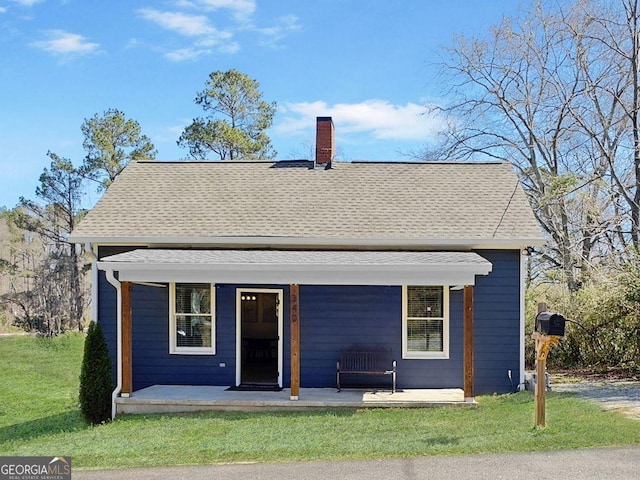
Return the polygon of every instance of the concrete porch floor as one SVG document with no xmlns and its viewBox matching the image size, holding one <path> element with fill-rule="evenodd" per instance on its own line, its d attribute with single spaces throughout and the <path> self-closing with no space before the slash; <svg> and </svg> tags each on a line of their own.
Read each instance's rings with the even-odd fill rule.
<svg viewBox="0 0 640 480">
<path fill-rule="evenodd" d="M 209 410 L 293 410 L 319 408 L 382 408 L 403 407 L 420 408 L 449 405 L 454 406 L 474 406 L 476 402 L 465 402 L 463 389 L 413 389 L 399 390 L 392 394 L 389 390 L 343 390 L 339 393 L 333 388 L 301 388 L 298 401 L 290 401 L 290 389 L 284 389 L 279 392 L 265 392 L 229 391 L 224 386 L 181 386 L 156 385 L 133 392 L 130 397 L 116 398 L 117 412 L 127 414 L 187 412 Z"/>
</svg>

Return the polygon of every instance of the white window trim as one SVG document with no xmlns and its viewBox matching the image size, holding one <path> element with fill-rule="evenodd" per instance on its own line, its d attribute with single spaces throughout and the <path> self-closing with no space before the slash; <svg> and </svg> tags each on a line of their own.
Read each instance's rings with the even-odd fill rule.
<svg viewBox="0 0 640 480">
<path fill-rule="evenodd" d="M 450 326 L 449 307 L 449 285 L 442 285 L 443 289 L 443 352 L 416 352 L 408 350 L 408 337 L 407 333 L 408 329 L 408 324 L 407 285 L 402 285 L 402 359 L 449 359 L 449 330 Z"/>
<path fill-rule="evenodd" d="M 180 355 L 216 355 L 216 331 L 215 288 L 215 284 L 210 284 L 211 292 L 210 296 L 211 300 L 211 347 L 181 347 L 177 346 L 176 331 L 176 314 L 175 310 L 176 304 L 175 292 L 176 282 L 169 282 L 169 353 Z M 190 283 L 188 282 L 177 282 L 180 283 Z"/>
</svg>

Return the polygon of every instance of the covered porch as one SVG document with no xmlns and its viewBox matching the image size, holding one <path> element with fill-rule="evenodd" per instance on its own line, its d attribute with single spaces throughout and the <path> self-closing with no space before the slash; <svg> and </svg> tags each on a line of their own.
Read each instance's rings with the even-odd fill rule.
<svg viewBox="0 0 640 480">
<path fill-rule="evenodd" d="M 106 279 L 117 289 L 117 386 L 113 396 L 114 415 L 120 413 L 256 408 L 397 407 L 422 407 L 436 405 L 474 403 L 473 334 L 473 287 L 476 275 L 487 275 L 492 269 L 492 264 L 474 252 L 358 251 L 264 251 L 138 249 L 104 258 L 98 262 L 98 268 L 106 272 Z M 421 285 L 447 285 L 447 289 L 464 290 L 462 316 L 463 320 L 461 353 L 462 388 L 400 390 L 393 394 L 386 391 L 347 391 L 339 393 L 329 388 L 301 388 L 301 345 L 300 324 L 305 324 L 305 315 L 301 315 L 301 303 L 305 302 L 304 294 L 300 294 L 300 286 L 383 286 L 408 284 Z M 167 282 L 203 282 L 213 284 L 248 285 L 288 285 L 288 323 L 287 348 L 290 358 L 287 380 L 282 380 L 282 345 L 278 346 L 279 386 L 289 387 L 277 392 L 247 392 L 227 391 L 225 386 L 200 386 L 162 385 L 162 379 L 154 380 L 159 384 L 138 390 L 133 390 L 132 313 L 132 285 L 136 283 L 159 286 Z M 236 333 L 236 384 L 230 386 L 239 386 L 241 382 L 238 341 L 242 337 Z"/>
<path fill-rule="evenodd" d="M 299 401 L 291 402 L 291 389 L 285 388 L 278 392 L 244 391 L 234 391 L 222 386 L 190 386 L 156 385 L 133 392 L 129 397 L 116 398 L 117 414 L 171 413 L 216 410 L 251 411 L 320 409 L 343 408 L 425 408 L 439 406 L 476 406 L 475 402 L 465 401 L 464 391 L 460 389 L 411 389 L 399 390 L 392 394 L 390 390 L 378 390 L 370 389 L 337 391 L 330 388 L 299 388 Z"/>
</svg>

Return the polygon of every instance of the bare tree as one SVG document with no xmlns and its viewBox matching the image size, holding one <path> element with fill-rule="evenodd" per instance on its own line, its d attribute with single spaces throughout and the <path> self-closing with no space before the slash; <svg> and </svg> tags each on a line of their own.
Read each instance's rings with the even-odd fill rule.
<svg viewBox="0 0 640 480">
<path fill-rule="evenodd" d="M 630 243 L 637 247 L 639 210 L 640 148 L 637 126 L 638 114 L 638 15 L 637 0 L 624 0 L 622 10 L 611 2 L 579 0 L 571 4 L 552 3 L 550 9 L 540 0 L 516 19 L 506 19 L 484 39 L 456 38 L 443 65 L 443 73 L 451 86 L 449 93 L 456 99 L 442 109 L 448 116 L 450 128 L 436 152 L 442 158 L 495 159 L 512 163 L 520 177 L 539 221 L 550 241 L 539 257 L 548 270 L 560 273 L 570 291 L 576 291 L 587 277 L 593 265 L 607 260 Z"/>
<path fill-rule="evenodd" d="M 607 159 L 611 179 L 619 198 L 618 209 L 625 219 L 622 226 L 618 226 L 617 234 L 623 238 L 628 235 L 634 248 L 638 249 L 640 242 L 640 130 L 639 120 L 640 110 L 640 67 L 639 63 L 640 33 L 640 10 L 638 0 L 619 0 L 615 2 L 584 2 L 582 6 L 590 22 L 598 28 L 586 39 L 594 44 L 605 60 L 601 65 L 605 70 L 596 72 L 609 81 L 588 79 L 594 105 L 602 102 L 609 107 L 606 125 L 596 123 L 602 132 L 607 132 L 607 139 L 600 135 L 601 143 L 615 144 L 615 149 L 609 149 L 603 157 Z M 588 70 L 593 71 L 595 65 L 590 65 Z"/>
<path fill-rule="evenodd" d="M 81 264 L 82 258 L 82 249 L 68 241 L 68 236 L 84 213 L 80 207 L 82 192 L 82 177 L 69 161 L 49 151 L 51 161 L 50 169 L 45 168 L 40 178 L 40 184 L 35 191 L 41 202 L 21 198 L 21 205 L 12 212 L 11 219 L 18 228 L 38 235 L 43 249 L 40 258 L 32 263 L 28 288 L 20 289 L 14 287 L 10 295 L 4 297 L 4 301 L 12 303 L 22 312 L 23 327 L 38 329 L 50 335 L 57 334 L 71 328 L 80 329 L 82 321 L 85 303 L 85 289 Z"/>
<path fill-rule="evenodd" d="M 111 109 L 85 120 L 81 127 L 85 138 L 83 144 L 87 154 L 81 167 L 75 169 L 71 161 L 52 152 L 46 153 L 51 160 L 49 168 L 45 168 L 39 179 L 39 185 L 36 189 L 37 200 L 21 198 L 19 206 L 11 211 L 1 213 L 16 230 L 9 252 L 0 249 L 0 278 L 6 286 L 0 293 L 0 303 L 11 306 L 15 323 L 27 330 L 35 330 L 52 335 L 71 329 L 81 329 L 87 295 L 84 276 L 83 251 L 81 247 L 69 242 L 68 237 L 84 214 L 82 203 L 85 178 L 99 183 L 99 191 L 105 190 L 131 161 L 152 160 L 156 154 L 154 146 L 141 131 L 139 124 L 116 109 Z M 31 232 L 37 239 L 38 250 L 34 251 L 23 238 L 24 232 Z"/>
</svg>

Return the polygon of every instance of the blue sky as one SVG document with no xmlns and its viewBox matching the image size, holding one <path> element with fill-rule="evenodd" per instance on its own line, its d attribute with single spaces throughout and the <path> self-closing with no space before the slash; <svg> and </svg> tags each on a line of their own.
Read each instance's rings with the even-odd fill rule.
<svg viewBox="0 0 640 480">
<path fill-rule="evenodd" d="M 14 207 L 20 196 L 34 198 L 40 172 L 49 164 L 48 149 L 80 165 L 84 154 L 80 126 L 85 119 L 114 107 L 138 122 L 157 147 L 159 161 L 184 159 L 188 153 L 175 144 L 184 127 L 202 113 L 193 101 L 212 71 L 234 68 L 258 80 L 265 100 L 278 102 L 278 111 L 269 134 L 279 159 L 306 158 L 314 142 L 315 116 L 333 116 L 340 160 L 396 160 L 428 143 L 439 129 L 438 119 L 425 114 L 425 105 L 443 102 L 443 86 L 435 81 L 433 65 L 456 34 L 483 35 L 505 15 L 516 14 L 517 0 L 312 0 L 186 0 L 162 1 L 0 0 L 0 206 Z M 94 201 L 96 194 L 91 190 L 87 203 Z"/>
</svg>

